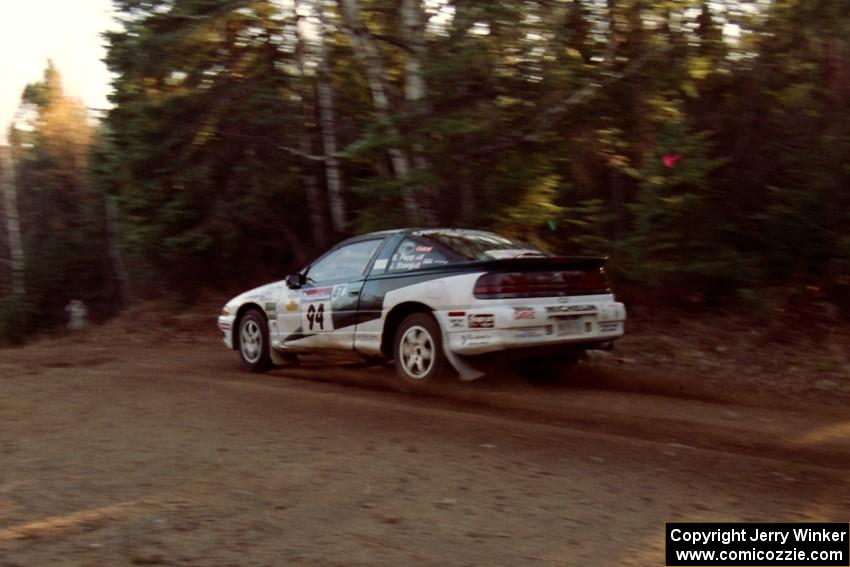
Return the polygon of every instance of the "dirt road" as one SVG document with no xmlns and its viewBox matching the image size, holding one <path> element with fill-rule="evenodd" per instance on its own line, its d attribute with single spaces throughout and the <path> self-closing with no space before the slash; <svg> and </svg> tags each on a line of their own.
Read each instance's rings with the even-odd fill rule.
<svg viewBox="0 0 850 567">
<path fill-rule="evenodd" d="M 540 387 L 509 377 L 450 387 L 438 395 L 412 396 L 390 390 L 391 373 L 383 368 L 307 360 L 302 368 L 255 376 L 241 372 L 235 355 L 208 338 L 113 344 L 103 338 L 44 341 L 24 348 L 0 351 L 0 566 L 161 564 L 168 565 L 661 565 L 665 521 L 850 521 L 850 418 L 845 405 L 797 404 L 726 391 L 720 396 L 699 395 L 701 377 L 693 377 L 694 387 L 685 393 L 648 373 L 634 378 L 640 392 L 602 366 L 586 369 L 570 387 Z"/>
</svg>

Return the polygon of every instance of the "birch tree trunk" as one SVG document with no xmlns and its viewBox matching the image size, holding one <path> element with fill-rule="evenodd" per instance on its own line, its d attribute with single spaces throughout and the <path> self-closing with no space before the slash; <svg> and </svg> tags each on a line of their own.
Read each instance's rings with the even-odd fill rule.
<svg viewBox="0 0 850 567">
<path fill-rule="evenodd" d="M 320 27 L 318 36 L 319 54 L 317 80 L 318 101 L 323 152 L 326 157 L 324 161 L 330 211 L 333 228 L 338 234 L 344 233 L 346 228 L 346 211 L 342 188 L 339 160 L 336 156 L 337 150 L 336 125 L 333 89 L 330 82 L 331 76 L 328 51 L 325 40 L 326 28 L 325 12 L 322 0 L 318 0 L 315 8 L 318 13 Z"/>
<path fill-rule="evenodd" d="M 469 165 L 464 163 L 456 163 L 457 179 L 459 183 L 459 196 L 460 220 L 462 226 L 469 226 L 476 210 L 475 189 L 473 184 Z M 470 28 L 475 22 L 475 17 L 468 2 L 456 2 L 455 7 L 455 12 L 450 33 L 452 43 L 459 43 L 463 41 Z M 464 98 L 470 95 L 468 85 L 463 81 L 459 88 L 463 89 L 455 94 L 460 98 Z"/>
<path fill-rule="evenodd" d="M 408 107 L 408 111 L 414 118 L 413 123 L 419 124 L 428 116 L 427 87 L 424 77 L 422 60 L 424 56 L 426 48 L 421 0 L 401 0 L 400 8 L 401 36 L 408 49 L 405 64 L 405 100 Z M 419 140 L 413 139 L 411 144 L 415 169 L 420 172 L 427 172 L 430 168 L 423 145 Z M 434 225 L 435 219 L 434 206 L 436 202 L 435 195 L 426 187 L 421 187 L 419 192 L 426 199 L 426 205 L 422 210 L 425 222 Z"/>
<path fill-rule="evenodd" d="M 301 86 L 300 90 L 302 122 L 299 134 L 300 151 L 305 155 L 310 155 L 313 143 L 310 131 L 313 125 L 313 116 L 312 107 L 309 101 L 313 96 L 312 82 L 307 80 L 306 66 L 306 60 L 309 55 L 307 42 L 304 37 L 302 17 L 299 11 L 301 3 L 297 1 L 293 7 L 296 17 L 296 27 L 297 41 L 296 54 L 300 76 Z M 326 231 L 323 201 L 315 175 L 312 164 L 305 162 L 302 165 L 302 177 L 306 192 L 313 244 L 318 248 L 325 248 Z"/>
<path fill-rule="evenodd" d="M 307 198 L 313 244 L 318 248 L 324 248 L 326 243 L 326 230 L 321 191 L 314 172 L 313 171 L 314 165 L 305 161 L 301 167 L 301 174 Z M 300 134 L 300 141 L 301 151 L 305 154 L 311 154 L 312 136 L 306 131 L 308 127 L 305 123 Z"/>
<path fill-rule="evenodd" d="M 392 137 L 399 138 L 398 128 L 389 122 L 390 107 L 385 68 L 379 51 L 371 35 L 362 22 L 358 0 L 337 0 L 346 25 L 342 27 L 352 43 L 355 57 L 364 68 L 374 107 L 380 119 L 386 123 L 388 131 Z M 400 148 L 391 147 L 388 151 L 395 176 L 404 182 L 402 193 L 403 206 L 411 222 L 418 225 L 420 216 L 412 187 L 409 183 L 410 173 L 410 164 L 407 156 Z"/>
<path fill-rule="evenodd" d="M 0 169 L 2 173 L 5 219 L 6 222 L 12 279 L 12 290 L 14 295 L 22 296 L 26 293 L 25 278 L 25 257 L 22 243 L 14 164 L 11 147 L 3 145 L 0 149 Z"/>
</svg>

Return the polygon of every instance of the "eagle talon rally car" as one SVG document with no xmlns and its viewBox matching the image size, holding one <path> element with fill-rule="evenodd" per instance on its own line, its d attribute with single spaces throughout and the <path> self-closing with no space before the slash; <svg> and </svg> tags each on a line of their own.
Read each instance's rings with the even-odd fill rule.
<svg viewBox="0 0 850 567">
<path fill-rule="evenodd" d="M 479 356 L 503 351 L 516 354 L 545 352 L 547 366 L 572 361 L 585 348 L 607 348 L 624 333 L 625 307 L 613 297 L 604 273 L 605 258 L 550 256 L 516 240 L 481 231 L 453 229 L 403 229 L 366 234 L 341 242 L 301 271 L 282 280 L 246 292 L 228 301 L 217 321 L 227 347 L 238 351 L 245 368 L 256 373 L 293 360 L 298 354 L 319 352 L 329 349 L 354 351 L 366 357 L 393 360 L 400 379 L 415 384 L 433 382 L 453 367 L 463 380 L 471 380 L 483 375 L 474 365 Z"/>
</svg>

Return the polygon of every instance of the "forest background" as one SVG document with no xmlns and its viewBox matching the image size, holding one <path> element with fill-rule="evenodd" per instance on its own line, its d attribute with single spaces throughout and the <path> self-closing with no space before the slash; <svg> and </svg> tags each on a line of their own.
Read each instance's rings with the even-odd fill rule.
<svg viewBox="0 0 850 567">
<path fill-rule="evenodd" d="M 96 319 L 110 317 L 134 299 L 176 293 L 189 302 L 209 289 L 237 289 L 285 276 L 346 235 L 399 226 L 453 226 L 497 230 L 563 255 L 610 255 L 609 269 L 619 293 L 631 303 L 707 309 L 730 307 L 756 312 L 802 304 L 812 316 L 843 317 L 850 305 L 850 3 L 840 0 L 114 0 L 118 29 L 104 34 L 113 81 L 112 108 L 98 116 L 64 91 L 59 71 L 48 62 L 42 81 L 27 86 L 0 157 L 3 185 L 0 249 L 0 342 L 14 342 L 65 320 L 69 300 L 84 300 Z"/>
</svg>

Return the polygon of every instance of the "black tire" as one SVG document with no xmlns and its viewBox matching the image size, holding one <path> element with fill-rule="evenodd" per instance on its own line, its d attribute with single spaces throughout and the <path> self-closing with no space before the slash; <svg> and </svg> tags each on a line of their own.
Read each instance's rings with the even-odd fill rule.
<svg viewBox="0 0 850 567">
<path fill-rule="evenodd" d="M 239 322 L 236 338 L 238 342 L 238 348 L 243 366 L 251 372 L 258 373 L 265 372 L 273 366 L 269 352 L 269 334 L 267 321 L 264 315 L 255 308 L 246 312 Z"/>
<path fill-rule="evenodd" d="M 406 317 L 396 330 L 393 345 L 394 362 L 397 375 L 405 385 L 416 387 L 421 387 L 439 382 L 444 377 L 448 364 L 443 350 L 442 335 L 438 324 L 434 317 L 426 313 L 415 313 Z"/>
</svg>

